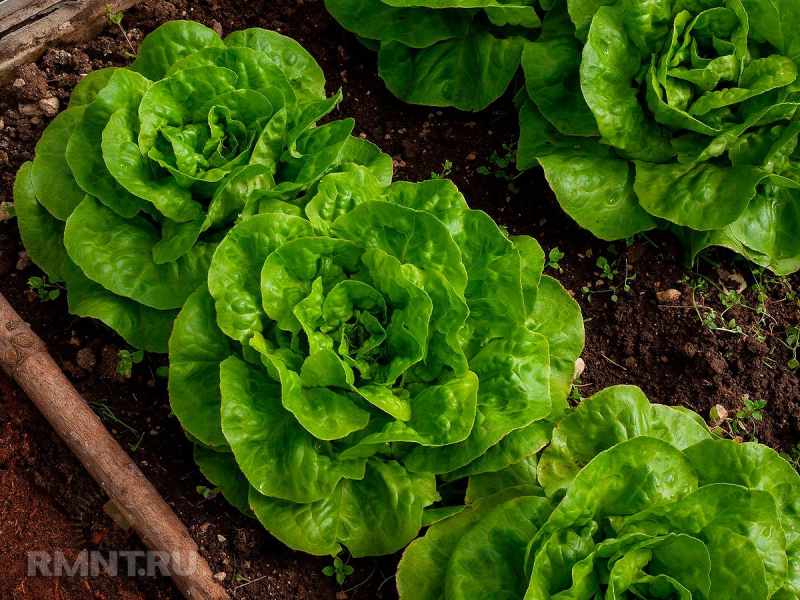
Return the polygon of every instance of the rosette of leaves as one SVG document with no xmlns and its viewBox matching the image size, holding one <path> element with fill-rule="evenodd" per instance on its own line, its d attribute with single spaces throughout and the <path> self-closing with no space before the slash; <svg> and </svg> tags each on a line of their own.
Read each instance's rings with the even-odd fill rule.
<svg viewBox="0 0 800 600">
<path fill-rule="evenodd" d="M 316 121 L 331 111 L 341 99 L 341 93 L 326 99 L 323 73 L 312 57 L 295 41 L 270 31 L 257 29 L 235 32 L 223 40 L 213 31 L 195 22 L 176 21 L 165 24 L 144 39 L 132 67 L 103 69 L 89 74 L 75 88 L 68 107 L 45 130 L 32 163 L 26 163 L 18 173 L 15 195 L 20 231 L 31 258 L 55 281 L 65 281 L 71 313 L 101 319 L 134 346 L 164 353 L 177 311 L 204 280 L 217 244 L 237 219 L 299 201 L 321 176 L 348 161 L 364 162 L 390 178 L 391 160 L 369 143 L 351 136 L 353 120 L 335 121 L 316 128 Z"/>
<path fill-rule="evenodd" d="M 444 506 L 438 486 L 467 475 L 500 470 L 539 451 L 549 439 L 554 420 L 565 412 L 575 362 L 583 347 L 583 324 L 578 306 L 556 281 L 542 274 L 544 253 L 532 237 L 509 238 L 485 213 L 469 209 L 460 193 L 448 179 L 385 185 L 362 166 L 326 176 L 302 212 L 256 215 L 234 226 L 213 256 L 208 282 L 189 299 L 177 320 L 170 344 L 170 393 L 172 409 L 196 446 L 196 459 L 204 473 L 237 508 L 256 516 L 273 535 L 293 548 L 319 555 L 336 554 L 343 544 L 355 557 L 396 552 L 416 536 L 423 524 L 463 507 L 463 495 Z"/>
<path fill-rule="evenodd" d="M 326 8 L 345 28 L 353 32 L 370 48 L 378 51 L 379 74 L 393 94 L 405 102 L 435 106 L 452 106 L 464 110 L 481 110 L 499 98 L 506 90 L 519 69 L 522 50 L 526 41 L 535 39 L 541 29 L 541 15 L 553 0 L 325 0 Z"/>
<path fill-rule="evenodd" d="M 639 388 L 621 386 L 608 389 L 585 401 L 556 427 L 551 444 L 538 459 L 529 459 L 498 473 L 470 478 L 468 489 L 469 508 L 432 526 L 425 536 L 410 544 L 398 568 L 398 587 L 402 599 L 454 599 L 645 598 L 766 600 L 800 598 L 800 477 L 788 463 L 767 446 L 715 438 L 699 415 L 685 409 L 651 405 Z"/>
<path fill-rule="evenodd" d="M 656 227 L 672 226 L 686 244 L 691 261 L 702 248 L 715 245 L 728 247 L 782 275 L 800 269 L 800 154 L 798 150 L 798 63 L 800 59 L 800 9 L 792 0 L 658 0 L 654 2 L 559 0 L 545 16 L 541 38 L 525 47 L 522 58 L 527 90 L 521 96 L 519 168 L 540 164 L 566 213 L 603 240 L 621 239 Z"/>
</svg>

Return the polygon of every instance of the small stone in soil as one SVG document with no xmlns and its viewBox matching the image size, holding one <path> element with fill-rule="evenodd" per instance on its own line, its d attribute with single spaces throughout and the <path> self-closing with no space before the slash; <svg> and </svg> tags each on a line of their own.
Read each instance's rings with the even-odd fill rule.
<svg viewBox="0 0 800 600">
<path fill-rule="evenodd" d="M 675 289 L 668 289 L 670 290 L 656 292 L 657 300 L 661 303 L 673 303 L 677 302 L 681 295 L 681 292 Z"/>
<path fill-rule="evenodd" d="M 31 103 L 29 104 L 19 104 L 18 109 L 20 114 L 27 117 L 34 117 L 43 114 L 43 110 L 38 103 Z"/>
<path fill-rule="evenodd" d="M 32 265 L 32 261 L 29 256 L 27 252 L 23 251 L 18 253 L 18 260 L 16 266 L 17 270 L 21 271 L 31 266 Z"/>
<path fill-rule="evenodd" d="M 579 357 L 575 363 L 574 378 L 579 378 L 583 373 L 586 367 L 585 361 Z"/>
<path fill-rule="evenodd" d="M 48 117 L 55 117 L 59 113 L 60 107 L 60 103 L 57 97 L 51 97 L 50 98 L 46 98 L 39 101 L 39 106 L 44 115 Z"/>
</svg>

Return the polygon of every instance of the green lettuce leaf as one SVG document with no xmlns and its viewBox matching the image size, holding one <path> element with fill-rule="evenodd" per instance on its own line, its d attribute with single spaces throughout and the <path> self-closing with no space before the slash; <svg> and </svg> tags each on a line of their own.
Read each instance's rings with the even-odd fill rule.
<svg viewBox="0 0 800 600">
<path fill-rule="evenodd" d="M 487 474 L 481 496 L 526 482 L 524 472 L 500 484 L 489 476 L 507 467 L 510 473 L 531 463 L 549 440 L 554 421 L 565 412 L 575 361 L 583 348 L 584 332 L 578 306 L 555 280 L 542 276 L 544 252 L 532 238 L 510 238 L 484 213 L 471 210 L 451 181 L 387 184 L 380 168 L 346 163 L 314 185 L 307 203 L 244 218 L 220 242 L 208 270 L 208 288 L 202 287 L 184 304 L 169 345 L 172 358 L 170 386 L 174 412 L 193 441 L 215 451 L 231 453 L 241 475 L 248 482 L 248 504 L 267 530 L 292 547 L 315 554 L 334 553 L 343 544 L 354 555 L 393 553 L 414 538 L 423 525 L 439 522 L 462 510 L 451 494 L 442 502 L 437 488 L 469 475 Z M 296 153 L 304 157 L 310 147 L 337 149 L 350 129 L 321 131 L 317 139 L 298 138 Z M 235 196 L 252 189 L 245 170 L 223 202 L 237 203 Z M 364 164 L 372 162 L 375 152 L 367 146 L 356 150 Z M 262 176 L 255 170 L 252 185 Z"/>
<path fill-rule="evenodd" d="M 797 495 L 800 475 L 774 451 L 757 443 L 739 444 L 713 437 L 699 416 L 689 411 L 650 404 L 638 388 L 619 386 L 604 391 L 585 401 L 559 423 L 550 446 L 541 455 L 537 469 L 535 457 L 496 473 L 482 474 L 469 480 L 467 508 L 431 526 L 425 536 L 412 543 L 405 552 L 398 571 L 398 588 L 401 599 L 490 598 L 527 599 L 552 598 L 761 598 L 794 598 L 797 594 Z"/>
<path fill-rule="evenodd" d="M 223 40 L 212 30 L 195 22 L 175 21 L 163 25 L 143 40 L 138 57 L 129 68 L 104 69 L 87 75 L 76 87 L 67 110 L 56 117 L 41 137 L 32 166 L 21 170 L 16 193 L 20 211 L 19 225 L 32 257 L 56 281 L 65 280 L 70 309 L 76 314 L 102 320 L 135 347 L 165 353 L 174 317 L 197 287 L 206 283 L 216 246 L 237 222 L 262 213 L 299 217 L 323 175 L 365 165 L 387 186 L 392 176 L 392 159 L 368 142 L 351 136 L 353 120 L 333 121 L 319 127 L 315 125 L 341 102 L 341 92 L 327 99 L 323 73 L 311 55 L 290 38 L 257 28 L 235 33 Z"/>
</svg>

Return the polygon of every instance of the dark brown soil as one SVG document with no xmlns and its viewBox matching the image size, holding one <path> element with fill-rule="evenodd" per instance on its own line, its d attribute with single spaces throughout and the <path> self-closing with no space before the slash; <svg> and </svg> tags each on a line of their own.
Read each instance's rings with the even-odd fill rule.
<svg viewBox="0 0 800 600">
<path fill-rule="evenodd" d="M 326 14 L 321 0 L 198 0 L 146 0 L 122 22 L 134 45 L 161 23 L 176 18 L 196 19 L 224 33 L 252 26 L 274 29 L 297 39 L 319 60 L 328 78 L 330 92 L 343 86 L 346 99 L 333 117 L 355 116 L 357 131 L 395 157 L 397 178 L 417 181 L 442 171 L 445 160 L 454 163 L 449 176 L 458 184 L 472 206 L 487 211 L 512 233 L 536 236 L 546 250 L 558 247 L 566 256 L 559 262 L 564 271 L 546 270 L 571 290 L 585 311 L 587 335 L 582 393 L 583 397 L 611 384 L 639 384 L 654 401 L 690 407 L 705 415 L 715 403 L 736 410 L 746 397 L 768 401 L 755 436 L 785 452 L 799 442 L 800 384 L 786 366 L 792 355 L 784 343 L 787 328 L 800 324 L 800 311 L 791 291 L 800 289 L 800 276 L 766 283 L 762 314 L 754 312 L 759 303 L 752 289 L 742 295 L 749 308 L 735 307 L 725 314 L 726 325 L 733 317 L 745 334 L 713 331 L 703 324 L 692 302 L 691 281 L 707 281 L 685 267 L 672 237 L 660 233 L 612 248 L 581 230 L 561 212 L 539 171 L 533 170 L 515 179 L 518 191 L 509 193 L 507 180 L 476 172 L 480 166 L 494 167 L 490 155 L 516 138 L 516 116 L 509 98 L 479 115 L 404 105 L 392 97 L 377 76 L 376 59 Z M 392 576 L 397 557 L 351 561 L 356 570 L 343 587 L 320 572 L 331 560 L 291 552 L 219 498 L 204 499 L 195 488 L 206 484 L 192 462 L 190 446 L 169 410 L 165 379 L 154 374 L 166 358 L 149 355 L 128 380 L 115 374 L 116 356 L 123 343 L 101 325 L 69 316 L 64 299 L 43 303 L 26 291 L 28 279 L 41 273 L 25 259 L 14 221 L 0 224 L 0 290 L 43 339 L 81 393 L 106 417 L 108 426 L 187 525 L 216 573 L 225 573 L 224 585 L 238 598 L 395 598 Z M 0 375 L 0 574 L 0 598 L 63 599 L 103 598 L 160 599 L 180 597 L 175 587 L 166 578 L 97 577 L 27 578 L 26 553 L 32 550 L 141 550 L 140 542 L 116 529 L 101 508 L 104 502 L 96 486 L 17 387 Z M 18 82 L 0 87 L 0 201 L 11 200 L 13 179 L 21 162 L 32 158 L 34 146 L 49 120 L 39 100 L 56 97 L 63 108 L 80 74 L 102 67 L 129 63 L 127 44 L 118 28 L 111 28 L 89 44 L 55 50 L 21 71 Z M 704 294 L 694 296 L 704 319 L 710 306 L 720 314 L 724 309 L 712 284 L 729 291 L 757 281 L 750 267 L 724 251 L 700 262 L 699 273 L 710 281 Z M 620 290 L 614 303 L 596 261 L 602 255 L 620 272 L 636 276 L 628 293 Z M 678 301 L 658 301 L 656 291 L 680 290 Z M 125 425 L 111 420 L 103 404 Z M 591 297 L 581 291 L 585 287 L 596 292 Z"/>
</svg>

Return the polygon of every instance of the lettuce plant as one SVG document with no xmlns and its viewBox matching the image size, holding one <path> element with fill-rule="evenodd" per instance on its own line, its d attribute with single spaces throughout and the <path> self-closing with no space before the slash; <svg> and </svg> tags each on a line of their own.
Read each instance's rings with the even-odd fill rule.
<svg viewBox="0 0 800 600">
<path fill-rule="evenodd" d="M 369 47 L 379 52 L 379 73 L 391 92 L 405 102 L 436 106 L 452 106 L 465 110 L 482 110 L 502 95 L 519 69 L 522 50 L 527 40 L 536 39 L 542 24 L 536 7 L 551 5 L 552 0 L 385 0 L 324 0 L 328 11 L 347 29 L 355 33 Z"/>
<path fill-rule="evenodd" d="M 500 470 L 538 451 L 548 441 L 555 419 L 565 412 L 575 361 L 583 347 L 583 325 L 578 306 L 555 280 L 542 275 L 545 254 L 531 237 L 509 238 L 484 212 L 471 210 L 449 180 L 390 184 L 378 180 L 366 167 L 353 166 L 326 176 L 305 206 L 254 216 L 236 225 L 221 242 L 211 262 L 208 280 L 188 301 L 177 319 L 170 343 L 170 392 L 172 408 L 196 446 L 196 458 L 204 474 L 242 511 L 255 515 L 274 536 L 293 548 L 318 555 L 335 554 L 344 544 L 354 556 L 387 554 L 406 546 L 426 522 L 457 509 L 440 507 L 437 484 L 473 474 Z"/>
<path fill-rule="evenodd" d="M 740 444 L 712 436 L 702 418 L 689 410 L 651 405 L 637 387 L 612 387 L 585 401 L 556 427 L 552 442 L 537 461 L 531 458 L 500 472 L 471 477 L 467 493 L 471 504 L 464 511 L 432 526 L 425 536 L 410 544 L 398 568 L 398 586 L 402 599 L 438 599 L 653 598 L 762 600 L 800 598 L 800 476 L 773 450 L 755 443 Z"/>
<path fill-rule="evenodd" d="M 619 239 L 656 227 L 672 226 L 688 246 L 690 260 L 704 247 L 718 245 L 731 248 L 781 274 L 800 269 L 800 159 L 796 107 L 800 99 L 798 77 L 800 58 L 800 10 L 794 0 L 658 0 L 646 3 L 629 0 L 558 0 L 545 17 L 541 37 L 526 46 L 522 58 L 527 94 L 520 95 L 521 113 L 520 169 L 540 163 L 564 210 L 580 224 L 603 239 Z"/>
<path fill-rule="evenodd" d="M 14 188 L 21 236 L 32 258 L 49 274 L 52 281 L 65 281 L 71 313 L 102 319 L 134 346 L 165 353 L 173 321 L 189 295 L 205 280 L 216 245 L 237 219 L 301 198 L 324 174 L 349 161 L 365 163 L 384 173 L 391 172 L 391 160 L 367 142 L 350 136 L 353 120 L 336 121 L 315 128 L 316 121 L 331 111 L 341 99 L 341 94 L 326 99 L 323 73 L 312 57 L 293 40 L 261 28 L 239 31 L 222 40 L 215 32 L 197 23 L 180 21 L 164 24 L 143 41 L 131 68 L 106 69 L 91 73 L 76 86 L 68 108 L 49 125 L 37 147 L 35 159 L 21 168 Z"/>
</svg>

